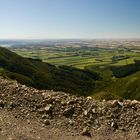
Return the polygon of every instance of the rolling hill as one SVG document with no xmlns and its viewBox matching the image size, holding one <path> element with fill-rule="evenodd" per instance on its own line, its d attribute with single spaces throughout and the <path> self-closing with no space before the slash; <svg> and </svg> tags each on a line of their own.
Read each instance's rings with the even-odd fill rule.
<svg viewBox="0 0 140 140">
<path fill-rule="evenodd" d="M 101 75 L 102 75 L 105 86 L 98 90 L 98 92 L 93 93 L 93 97 L 97 99 L 112 99 L 116 98 L 123 99 L 135 99 L 140 100 L 140 61 L 136 60 L 134 64 L 131 64 L 124 66 L 105 67 L 102 71 L 100 70 Z"/>
<path fill-rule="evenodd" d="M 81 70 L 71 67 L 65 66 L 61 66 L 57 67 L 48 63 L 45 63 L 38 59 L 36 59 L 24 58 L 12 52 L 5 48 L 0 47 L 0 74 L 4 76 L 11 79 L 14 79 L 23 84 L 30 86 L 32 86 L 39 89 L 51 89 L 57 91 L 61 90 L 62 91 L 80 95 L 88 95 L 92 93 L 93 89 L 97 88 L 96 87 L 96 80 L 100 79 L 99 75 L 97 73 L 93 73 L 86 70 Z"/>
<path fill-rule="evenodd" d="M 34 87 L 38 89 L 50 89 L 56 91 L 62 91 L 73 94 L 86 96 L 91 95 L 93 98 L 102 100 L 103 99 L 109 100 L 112 99 L 135 99 L 140 100 L 140 62 L 135 60 L 135 64 L 131 64 L 126 66 L 114 67 L 106 67 L 102 70 L 98 71 L 98 69 L 90 68 L 82 70 L 73 67 L 67 66 L 61 66 L 55 67 L 57 66 L 47 63 L 43 62 L 38 59 L 24 58 L 20 56 L 13 52 L 12 52 L 5 48 L 0 47 L 0 74 L 7 78 L 16 80 L 22 84 Z"/>
</svg>

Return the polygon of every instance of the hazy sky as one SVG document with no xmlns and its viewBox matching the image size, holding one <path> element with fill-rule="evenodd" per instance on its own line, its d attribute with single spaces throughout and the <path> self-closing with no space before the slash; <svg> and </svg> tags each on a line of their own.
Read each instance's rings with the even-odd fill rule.
<svg viewBox="0 0 140 140">
<path fill-rule="evenodd" d="M 140 38 L 140 0 L 0 0 L 0 38 L 25 38 L 29 39 L 54 38 L 136 38 Z"/>
</svg>

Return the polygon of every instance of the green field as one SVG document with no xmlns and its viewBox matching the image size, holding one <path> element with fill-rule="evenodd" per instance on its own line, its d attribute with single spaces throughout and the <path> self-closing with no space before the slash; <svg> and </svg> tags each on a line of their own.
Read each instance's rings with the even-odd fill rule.
<svg viewBox="0 0 140 140">
<path fill-rule="evenodd" d="M 81 47 L 77 48 L 71 47 L 56 47 L 52 46 L 54 47 L 46 47 L 40 48 L 42 47 L 34 48 L 36 47 L 30 48 L 12 48 L 11 50 L 24 57 L 32 58 L 36 59 L 40 59 L 45 62 L 47 62 L 53 64 L 57 66 L 62 65 L 72 66 L 78 68 L 83 69 L 88 66 L 108 65 L 118 66 L 122 65 L 126 65 L 134 63 L 134 60 L 140 60 L 140 51 L 135 49 L 117 48 L 89 48 Z M 122 56 L 125 58 L 122 58 L 121 60 L 117 60 L 116 58 L 115 62 L 111 59 L 115 56 Z M 128 57 L 126 60 L 125 56 L 126 57 Z"/>
</svg>

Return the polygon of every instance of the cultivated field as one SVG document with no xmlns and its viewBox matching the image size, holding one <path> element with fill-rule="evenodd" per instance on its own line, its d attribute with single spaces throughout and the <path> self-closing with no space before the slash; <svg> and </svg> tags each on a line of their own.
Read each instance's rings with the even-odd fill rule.
<svg viewBox="0 0 140 140">
<path fill-rule="evenodd" d="M 117 66 L 126 65 L 134 63 L 134 60 L 140 60 L 140 50 L 138 49 L 128 48 L 130 49 L 123 47 L 124 48 L 119 47 L 115 48 L 102 48 L 82 47 L 75 47 L 59 46 L 61 47 L 54 46 L 44 47 L 40 46 L 36 47 L 30 47 L 28 48 L 27 46 L 25 47 L 12 48 L 12 52 L 13 51 L 22 56 L 25 57 L 37 59 L 41 59 L 42 61 L 47 62 L 53 64 L 57 66 L 61 65 L 65 65 L 72 66 L 78 68 L 83 69 L 88 66 L 103 66 L 108 65 Z"/>
</svg>

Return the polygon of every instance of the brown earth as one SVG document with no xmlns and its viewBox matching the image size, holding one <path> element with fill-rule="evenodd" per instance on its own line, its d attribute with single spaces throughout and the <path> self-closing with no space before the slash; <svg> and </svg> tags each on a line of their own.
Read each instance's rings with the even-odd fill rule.
<svg viewBox="0 0 140 140">
<path fill-rule="evenodd" d="M 33 88 L 27 87 L 24 85 L 19 84 L 15 81 L 11 81 L 0 77 L 0 140 L 89 140 L 140 140 L 140 102 L 134 100 L 132 101 L 128 100 L 120 101 L 116 100 L 108 101 L 98 101 L 94 100 L 90 97 L 84 97 L 71 95 L 67 93 L 50 91 L 48 90 L 37 90 Z"/>
</svg>

